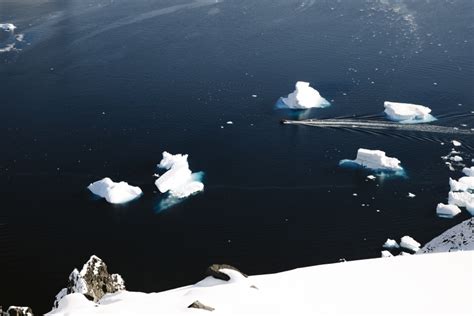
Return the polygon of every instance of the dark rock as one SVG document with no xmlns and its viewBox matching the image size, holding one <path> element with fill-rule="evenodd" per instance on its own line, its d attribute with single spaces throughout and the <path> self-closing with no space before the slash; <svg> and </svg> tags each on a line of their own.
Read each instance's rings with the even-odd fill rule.
<svg viewBox="0 0 474 316">
<path fill-rule="evenodd" d="M 205 305 L 198 301 L 196 301 L 187 307 L 190 308 L 201 309 L 209 311 L 214 311 L 215 309 L 215 308 L 208 306 Z"/>
<path fill-rule="evenodd" d="M 33 316 L 33 312 L 31 308 L 29 307 L 10 306 L 5 314 L 5 315 L 10 316 Z"/>
<path fill-rule="evenodd" d="M 232 266 L 225 264 L 214 264 L 207 268 L 206 272 L 206 276 L 211 276 L 217 279 L 228 281 L 230 280 L 230 276 L 225 273 L 220 271 L 222 269 L 229 269 L 237 271 L 245 277 L 249 277 L 248 276 L 240 271 L 236 268 Z"/>
</svg>

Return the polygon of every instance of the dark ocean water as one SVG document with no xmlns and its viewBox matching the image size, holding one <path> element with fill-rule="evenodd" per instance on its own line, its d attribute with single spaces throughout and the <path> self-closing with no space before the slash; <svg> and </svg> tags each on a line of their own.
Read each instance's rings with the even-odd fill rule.
<svg viewBox="0 0 474 316">
<path fill-rule="evenodd" d="M 281 118 L 381 117 L 384 100 L 416 103 L 431 107 L 439 125 L 474 128 L 474 3 L 469 0 L 436 1 L 400 0 L 332 1 L 319 0 L 130 1 L 0 0 L 0 23 L 12 22 L 18 27 L 14 34 L 24 34 L 23 43 L 4 32 L 0 37 L 0 48 L 14 42 L 18 49 L 0 54 L 0 195 L 0 305 L 30 305 L 38 313 L 48 311 L 72 269 L 82 265 L 92 253 L 106 260 L 110 271 L 122 274 L 129 290 L 159 291 L 196 282 L 210 263 L 229 263 L 249 274 L 269 273 L 304 266 L 380 256 L 381 245 L 388 237 L 397 239 L 407 234 L 424 243 L 468 217 L 466 212 L 452 220 L 435 217 L 436 204 L 447 200 L 448 177 L 459 177 L 462 173 L 449 171 L 440 157 L 450 152 L 453 136 L 405 132 L 368 132 L 279 125 Z M 189 154 L 192 171 L 205 171 L 205 191 L 160 214 L 154 210 L 162 197 L 156 190 L 152 176 L 164 150 Z M 367 181 L 365 172 L 338 168 L 339 159 L 354 158 L 359 147 L 383 150 L 402 161 L 408 177 Z M 106 176 L 142 187 L 145 196 L 125 206 L 114 206 L 93 198 L 85 186 Z M 297 114 L 273 108 L 278 98 L 291 92 L 297 80 L 309 81 L 333 106 Z M 473 156 L 474 141 L 471 136 L 455 137 L 464 144 L 460 149 L 468 165 Z M 416 198 L 407 198 L 408 191 L 416 194 Z"/>
</svg>

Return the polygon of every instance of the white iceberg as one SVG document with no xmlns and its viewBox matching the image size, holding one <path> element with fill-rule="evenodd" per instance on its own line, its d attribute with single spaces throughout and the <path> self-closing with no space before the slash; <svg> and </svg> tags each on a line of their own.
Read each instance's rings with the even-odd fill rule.
<svg viewBox="0 0 474 316">
<path fill-rule="evenodd" d="M 448 203 L 453 205 L 457 205 L 459 207 L 465 207 L 468 212 L 473 216 L 474 216 L 474 193 L 471 193 L 463 191 L 458 192 L 454 192 L 450 191 L 448 195 Z"/>
<path fill-rule="evenodd" d="M 463 160 L 464 159 L 460 156 L 457 155 L 450 157 L 450 160 L 456 162 L 462 162 Z"/>
<path fill-rule="evenodd" d="M 107 202 L 114 204 L 119 204 L 126 203 L 135 199 L 139 197 L 143 194 L 141 189 L 138 187 L 129 185 L 127 182 L 114 182 L 109 178 L 107 177 L 103 179 L 90 184 L 88 188 L 92 193 L 106 199 Z"/>
<path fill-rule="evenodd" d="M 398 103 L 396 102 L 384 101 L 385 112 L 389 119 L 395 121 L 408 124 L 421 123 L 431 122 L 437 119 L 429 113 L 431 113 L 431 109 L 425 106 L 413 104 L 405 103 Z"/>
<path fill-rule="evenodd" d="M 409 236 L 405 236 L 401 238 L 400 245 L 403 248 L 416 252 L 420 249 L 421 244 L 419 243 L 411 237 Z"/>
<path fill-rule="evenodd" d="M 462 172 L 467 176 L 472 177 L 474 177 L 474 167 L 469 167 L 471 168 L 464 167 L 466 168 L 463 168 Z"/>
<path fill-rule="evenodd" d="M 444 232 L 423 246 L 417 254 L 430 253 L 448 252 L 461 251 L 470 251 L 474 256 L 474 235 L 473 231 L 474 223 L 474 218 L 470 218 Z"/>
<path fill-rule="evenodd" d="M 400 172 L 404 170 L 400 165 L 401 162 L 397 158 L 387 157 L 385 152 L 380 150 L 372 150 L 361 148 L 357 151 L 357 156 L 355 160 L 350 160 L 346 159 L 340 161 L 340 165 L 353 164 L 359 165 L 365 168 L 376 170 L 379 170 L 395 172 Z"/>
<path fill-rule="evenodd" d="M 452 218 L 459 214 L 461 211 L 458 206 L 449 204 L 438 203 L 436 210 L 438 216 L 441 217 L 448 218 Z"/>
<path fill-rule="evenodd" d="M 171 196 L 178 198 L 185 198 L 204 189 L 203 183 L 196 178 L 198 178 L 189 168 L 188 160 L 188 155 L 177 154 L 173 155 L 165 151 L 163 154 L 163 158 L 158 166 L 159 167 L 168 170 L 155 181 L 155 184 L 161 193 L 169 192 Z"/>
<path fill-rule="evenodd" d="M 456 140 L 452 140 L 452 144 L 457 147 L 458 147 L 462 145 L 462 143 Z"/>
<path fill-rule="evenodd" d="M 391 239 L 387 239 L 385 243 L 383 244 L 383 248 L 390 249 L 395 249 L 400 247 L 399 245 L 395 240 Z"/>
<path fill-rule="evenodd" d="M 329 106 L 331 104 L 326 99 L 322 97 L 318 91 L 310 86 L 310 83 L 301 81 L 298 81 L 295 86 L 295 91 L 288 95 L 288 97 L 279 99 L 284 103 L 281 107 L 286 107 L 292 109 L 298 109 L 321 108 Z"/>
</svg>

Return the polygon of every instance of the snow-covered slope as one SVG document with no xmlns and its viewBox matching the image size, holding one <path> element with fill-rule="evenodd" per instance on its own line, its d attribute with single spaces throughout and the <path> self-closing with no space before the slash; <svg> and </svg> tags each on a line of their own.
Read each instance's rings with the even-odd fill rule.
<svg viewBox="0 0 474 316">
<path fill-rule="evenodd" d="M 471 218 L 463 222 L 446 231 L 426 244 L 421 249 L 418 253 L 428 253 L 447 252 L 467 250 L 474 250 L 474 218 Z"/>
<path fill-rule="evenodd" d="M 474 306 L 471 300 L 474 296 L 474 251 L 434 254 L 412 256 L 403 256 L 347 262 L 310 267 L 274 274 L 247 277 L 235 270 L 223 268 L 219 270 L 230 277 L 229 282 L 209 276 L 197 284 L 160 293 L 146 293 L 121 291 L 111 294 L 107 294 L 97 303 L 87 300 L 83 295 L 76 293 L 65 296 L 59 303 L 59 307 L 48 315 L 246 315 L 452 315 L 474 315 Z M 187 308 L 191 306 L 196 307 L 203 306 L 208 309 Z"/>
</svg>

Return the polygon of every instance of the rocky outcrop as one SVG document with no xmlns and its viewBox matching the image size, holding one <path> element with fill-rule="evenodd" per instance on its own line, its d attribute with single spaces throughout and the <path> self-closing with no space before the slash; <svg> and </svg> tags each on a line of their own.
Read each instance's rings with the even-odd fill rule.
<svg viewBox="0 0 474 316">
<path fill-rule="evenodd" d="M 471 218 L 463 222 L 446 231 L 423 246 L 420 251 L 416 254 L 425 253 L 444 252 L 461 251 L 474 250 L 474 218 Z"/>
<path fill-rule="evenodd" d="M 33 316 L 33 312 L 31 308 L 30 307 L 10 306 L 6 312 L 2 313 L 2 309 L 0 305 L 0 315 L 11 316 Z"/>
<path fill-rule="evenodd" d="M 196 301 L 187 307 L 190 308 L 201 309 L 209 311 L 214 311 L 215 309 L 215 308 L 208 306 L 207 306 L 203 304 L 199 301 Z"/>
<path fill-rule="evenodd" d="M 206 276 L 211 276 L 217 279 L 225 281 L 229 281 L 231 278 L 229 275 L 221 271 L 223 269 L 227 269 L 234 270 L 238 272 L 247 278 L 248 276 L 240 271 L 236 268 L 232 266 L 225 264 L 214 264 L 207 268 L 206 272 Z"/>
<path fill-rule="evenodd" d="M 96 302 L 102 298 L 106 293 L 114 293 L 121 290 L 125 290 L 125 286 L 124 281 L 119 274 L 109 274 L 105 263 L 98 257 L 93 255 L 84 265 L 81 271 L 74 269 L 70 275 L 67 287 L 62 289 L 56 296 L 56 299 L 54 304 L 54 308 L 57 308 L 59 302 L 65 295 L 73 293 L 80 293 L 90 300 Z"/>
</svg>

